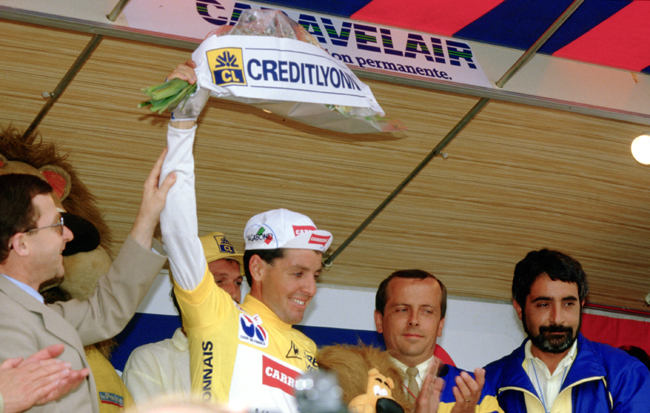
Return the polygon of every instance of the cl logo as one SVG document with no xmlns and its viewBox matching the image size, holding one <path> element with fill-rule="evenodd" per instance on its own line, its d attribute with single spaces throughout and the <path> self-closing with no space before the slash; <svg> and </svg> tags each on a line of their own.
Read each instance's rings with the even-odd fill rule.
<svg viewBox="0 0 650 413">
<path fill-rule="evenodd" d="M 225 70 L 222 70 L 222 77 L 225 82 L 242 82 L 243 79 L 239 78 L 238 75 L 242 72 L 235 70 L 227 69 L 223 69 Z"/>
</svg>

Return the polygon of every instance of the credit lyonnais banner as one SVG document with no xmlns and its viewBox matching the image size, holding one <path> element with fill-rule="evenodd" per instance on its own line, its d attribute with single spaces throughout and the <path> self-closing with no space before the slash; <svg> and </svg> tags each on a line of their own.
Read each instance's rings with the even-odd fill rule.
<svg viewBox="0 0 650 413">
<path fill-rule="evenodd" d="M 470 46 L 465 42 L 445 37 L 401 30 L 340 19 L 296 10 L 280 9 L 312 34 L 329 54 L 343 64 L 358 69 L 414 78 L 424 81 L 458 83 L 489 88 L 493 87 L 480 66 Z M 245 9 L 269 9 L 256 4 L 231 0 L 131 0 L 123 11 L 129 27 L 164 34 L 191 38 L 202 41 L 208 33 L 221 26 L 236 24 Z M 287 79 L 297 79 L 296 66 L 286 66 Z M 255 77 L 263 75 L 263 67 L 259 71 L 253 62 L 250 67 Z M 329 73 L 328 81 L 337 83 L 337 71 Z M 269 77 L 273 71 L 280 77 L 279 67 L 274 70 L 268 67 Z M 307 76 L 316 74 L 315 69 L 305 69 Z M 300 67 L 300 76 L 303 76 L 303 67 Z M 289 80 L 287 84 L 299 83 Z"/>
<path fill-rule="evenodd" d="M 370 108 L 376 114 L 385 115 L 367 85 L 362 83 L 346 65 L 327 54 L 324 50 L 304 42 L 287 38 L 227 35 L 219 37 L 211 36 L 202 43 L 191 56 L 197 64 L 197 74 L 200 86 L 209 88 L 213 96 L 223 98 L 232 98 L 244 103 L 259 103 L 260 99 L 271 101 L 288 101 Z"/>
</svg>

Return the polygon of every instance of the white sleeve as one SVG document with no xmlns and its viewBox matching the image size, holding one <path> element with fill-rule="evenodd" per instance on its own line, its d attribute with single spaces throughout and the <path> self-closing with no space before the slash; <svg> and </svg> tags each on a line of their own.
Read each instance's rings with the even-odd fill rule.
<svg viewBox="0 0 650 413">
<path fill-rule="evenodd" d="M 122 375 L 122 379 L 133 399 L 136 405 L 144 403 L 155 397 L 164 395 L 164 390 L 161 369 L 155 356 L 147 350 L 140 348 L 136 348 L 129 357 L 124 368 Z"/>
<path fill-rule="evenodd" d="M 171 271 L 175 281 L 182 289 L 190 291 L 195 289 L 200 284 L 207 266 L 201 243 L 198 236 L 193 149 L 196 126 L 191 129 L 176 129 L 169 124 L 167 138 L 168 152 L 163 164 L 160 180 L 161 183 L 170 172 L 176 172 L 176 181 L 168 193 L 165 207 L 161 214 L 160 221 L 164 246 L 170 260 Z"/>
</svg>

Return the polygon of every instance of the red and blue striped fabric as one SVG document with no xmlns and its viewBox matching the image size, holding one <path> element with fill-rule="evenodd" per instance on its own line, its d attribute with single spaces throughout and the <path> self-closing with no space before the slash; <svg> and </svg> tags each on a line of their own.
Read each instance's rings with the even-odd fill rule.
<svg viewBox="0 0 650 413">
<path fill-rule="evenodd" d="M 408 30 L 418 31 L 525 50 L 532 45 L 572 2 L 572 0 L 413 0 L 399 2 L 394 0 L 260 0 L 273 6 L 299 9 Z M 538 53 L 609 67 L 650 74 L 650 1 L 638 0 L 585 0 L 565 23 L 542 47 Z"/>
</svg>

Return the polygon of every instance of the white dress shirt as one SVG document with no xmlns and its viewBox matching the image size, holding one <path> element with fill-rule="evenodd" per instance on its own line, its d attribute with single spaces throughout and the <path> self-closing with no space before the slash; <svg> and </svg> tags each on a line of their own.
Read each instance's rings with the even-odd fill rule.
<svg viewBox="0 0 650 413">
<path fill-rule="evenodd" d="M 532 345 L 530 339 L 525 346 L 525 358 L 523 365 L 533 386 L 538 394 L 546 412 L 550 412 L 554 402 L 559 393 L 565 378 L 573 363 L 577 354 L 577 339 L 573 344 L 569 351 L 557 366 L 552 375 L 544 362 L 540 359 L 532 355 L 531 349 Z M 528 398 L 526 399 L 527 410 L 532 411 Z"/>
<path fill-rule="evenodd" d="M 421 388 L 424 379 L 430 362 L 433 362 L 434 356 L 432 357 L 420 364 L 415 366 L 418 370 L 417 376 L 415 377 L 419 388 Z M 391 356 L 389 356 L 393 362 L 400 370 L 406 374 L 406 369 L 409 367 L 404 364 L 398 360 Z M 404 385 L 408 387 L 408 376 L 404 380 Z"/>
</svg>

